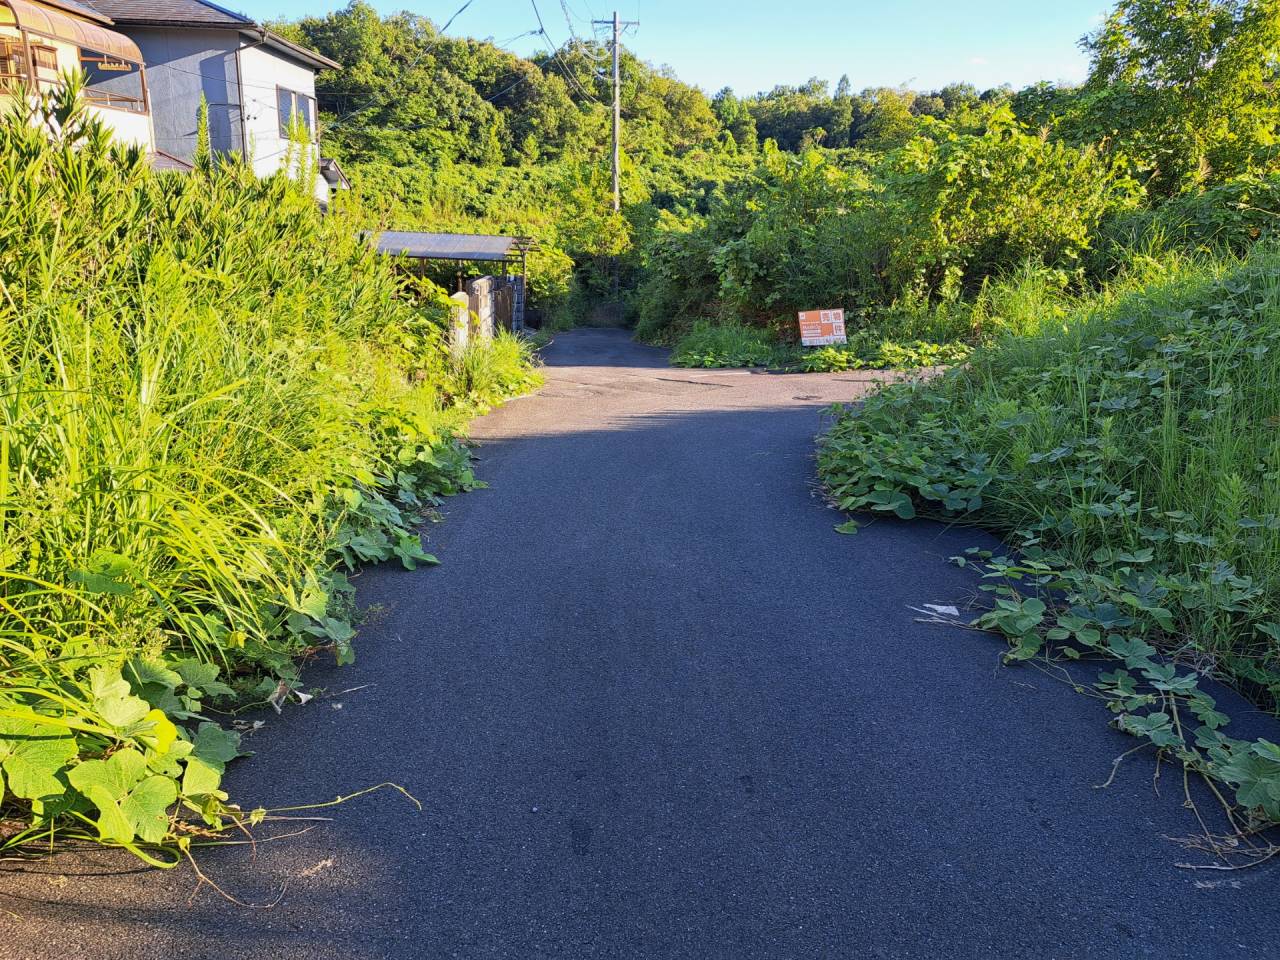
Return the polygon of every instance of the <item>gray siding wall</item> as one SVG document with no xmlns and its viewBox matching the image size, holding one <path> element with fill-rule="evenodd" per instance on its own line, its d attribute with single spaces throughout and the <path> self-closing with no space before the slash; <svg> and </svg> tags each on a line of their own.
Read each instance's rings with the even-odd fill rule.
<svg viewBox="0 0 1280 960">
<path fill-rule="evenodd" d="M 188 161 L 194 157 L 198 109 L 202 92 L 208 102 L 211 146 L 215 152 L 242 151 L 242 126 L 235 51 L 240 44 L 239 33 L 228 30 L 124 27 L 116 26 L 116 30 L 126 33 L 140 48 L 145 64 L 157 150 Z"/>
</svg>

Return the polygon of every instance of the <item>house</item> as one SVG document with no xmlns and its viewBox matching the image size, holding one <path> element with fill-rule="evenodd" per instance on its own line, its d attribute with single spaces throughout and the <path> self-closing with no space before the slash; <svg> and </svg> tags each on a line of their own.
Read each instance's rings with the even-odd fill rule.
<svg viewBox="0 0 1280 960">
<path fill-rule="evenodd" d="M 0 0 L 0 105 L 21 90 L 44 92 L 57 85 L 62 71 L 81 69 L 86 75 L 85 98 L 91 111 L 100 117 L 117 139 L 154 152 L 154 140 L 143 54 L 130 38 L 113 29 L 110 16 L 74 0 Z"/>
<path fill-rule="evenodd" d="M 326 204 L 332 192 L 346 182 L 336 164 L 322 165 L 319 153 L 314 77 L 320 69 L 337 69 L 340 65 L 275 33 L 247 17 L 203 0 L 84 0 L 136 45 L 146 66 L 157 151 L 190 163 L 195 154 L 197 135 L 197 119 L 202 94 L 208 106 L 210 141 L 214 152 L 240 152 L 260 176 L 270 176 L 298 154 L 290 139 L 291 126 L 300 123 L 310 138 L 316 198 Z"/>
</svg>

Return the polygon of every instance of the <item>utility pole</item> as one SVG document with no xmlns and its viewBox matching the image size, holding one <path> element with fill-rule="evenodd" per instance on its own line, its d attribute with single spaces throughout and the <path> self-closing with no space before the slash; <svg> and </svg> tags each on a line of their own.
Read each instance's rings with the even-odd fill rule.
<svg viewBox="0 0 1280 960">
<path fill-rule="evenodd" d="M 593 21 L 594 25 L 612 26 L 613 112 L 612 167 L 613 206 L 614 212 L 620 212 L 621 206 L 620 178 L 621 104 L 620 39 L 624 28 L 640 25 L 638 21 L 620 21 L 618 12 L 614 10 L 612 21 Z"/>
</svg>

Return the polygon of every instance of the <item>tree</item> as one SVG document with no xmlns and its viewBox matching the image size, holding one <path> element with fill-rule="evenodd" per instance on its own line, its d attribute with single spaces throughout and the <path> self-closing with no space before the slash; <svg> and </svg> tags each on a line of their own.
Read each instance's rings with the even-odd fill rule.
<svg viewBox="0 0 1280 960">
<path fill-rule="evenodd" d="M 1274 161 L 1280 106 L 1275 90 L 1280 62 L 1280 0 L 1121 0 L 1103 25 L 1081 43 L 1093 60 L 1076 125 L 1078 135 L 1131 155 L 1149 174 L 1149 188 L 1164 195 L 1272 165 Z"/>
<path fill-rule="evenodd" d="M 952 83 L 943 87 L 937 95 L 942 100 L 946 114 L 953 114 L 965 106 L 973 104 L 979 100 L 979 94 L 975 86 L 968 83 Z"/>
<path fill-rule="evenodd" d="M 916 97 L 911 108 L 912 113 L 918 116 L 929 116 L 939 119 L 943 118 L 947 112 L 946 103 L 940 95 L 924 95 Z"/>
<path fill-rule="evenodd" d="M 859 131 L 860 137 L 868 142 L 869 146 L 879 149 L 890 149 L 903 143 L 911 137 L 916 129 L 917 124 L 911 110 L 916 94 L 909 90 L 893 88 L 879 88 L 871 92 L 872 105 Z"/>
<path fill-rule="evenodd" d="M 847 74 L 842 76 L 837 84 L 834 96 L 831 102 L 826 128 L 830 131 L 828 142 L 831 147 L 844 147 L 851 144 L 854 119 L 854 105 L 850 80 Z"/>
<path fill-rule="evenodd" d="M 731 88 L 725 87 L 716 94 L 712 101 L 712 108 L 717 118 L 739 148 L 753 152 L 757 148 L 758 136 L 755 120 L 747 106 L 738 98 Z"/>
</svg>

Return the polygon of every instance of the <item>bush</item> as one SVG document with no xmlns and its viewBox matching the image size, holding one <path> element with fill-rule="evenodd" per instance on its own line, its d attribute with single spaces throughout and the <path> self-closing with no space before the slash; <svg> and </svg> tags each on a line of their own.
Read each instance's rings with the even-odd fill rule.
<svg viewBox="0 0 1280 960">
<path fill-rule="evenodd" d="M 1156 256 L 1172 253 L 1242 254 L 1258 241 L 1274 236 L 1280 223 L 1280 176 L 1242 176 L 1206 189 L 1182 194 L 1156 207 L 1115 216 L 1104 227 L 1102 241 L 1099 245 L 1099 271 L 1122 269 L 1137 255 Z"/>
<path fill-rule="evenodd" d="M 678 341 L 671 355 L 671 364 L 686 367 L 766 367 L 778 365 L 782 360 L 781 346 L 764 330 L 739 324 L 712 324 L 704 321 L 695 324 L 692 330 Z"/>
<path fill-rule="evenodd" d="M 852 322 L 930 311 L 936 305 L 951 309 L 991 281 L 1032 261 L 1078 288 L 1086 281 L 1085 261 L 1103 221 L 1135 208 L 1141 192 L 1093 151 L 1048 140 L 1019 126 L 1003 107 L 972 130 L 934 121 L 922 125 L 923 133 L 887 154 L 862 154 L 862 164 L 841 165 L 839 156 L 816 149 L 795 157 L 767 147 L 753 176 L 741 177 L 701 215 L 662 218 L 643 238 L 642 261 L 648 270 L 637 291 L 639 337 L 656 342 L 672 342 L 699 319 L 744 320 L 765 326 L 791 323 L 798 310 L 843 306 Z M 899 341 L 913 338 L 909 329 L 883 331 Z"/>
<path fill-rule="evenodd" d="M 396 558 L 408 567 L 431 562 L 415 529 L 439 498 L 472 486 L 468 454 L 451 434 L 472 408 L 529 385 L 527 357 L 504 338 L 484 360 L 469 355 L 460 371 L 452 367 L 434 300 L 416 307 L 392 271 L 341 217 L 321 217 L 307 192 L 281 176 L 263 182 L 237 162 L 188 176 L 151 174 L 138 152 L 112 147 L 103 128 L 81 112 L 74 84 L 42 105 L 39 125 L 20 106 L 0 124 L 0 460 L 0 804 L 0 847 L 10 848 L 61 828 L 132 848 L 191 837 L 190 817 L 220 829 L 233 814 L 219 785 L 224 767 L 239 752 L 237 735 L 206 718 L 210 704 L 290 690 L 300 655 L 328 649 L 341 663 L 352 659 L 352 595 L 342 571 L 358 563 Z"/>
</svg>

